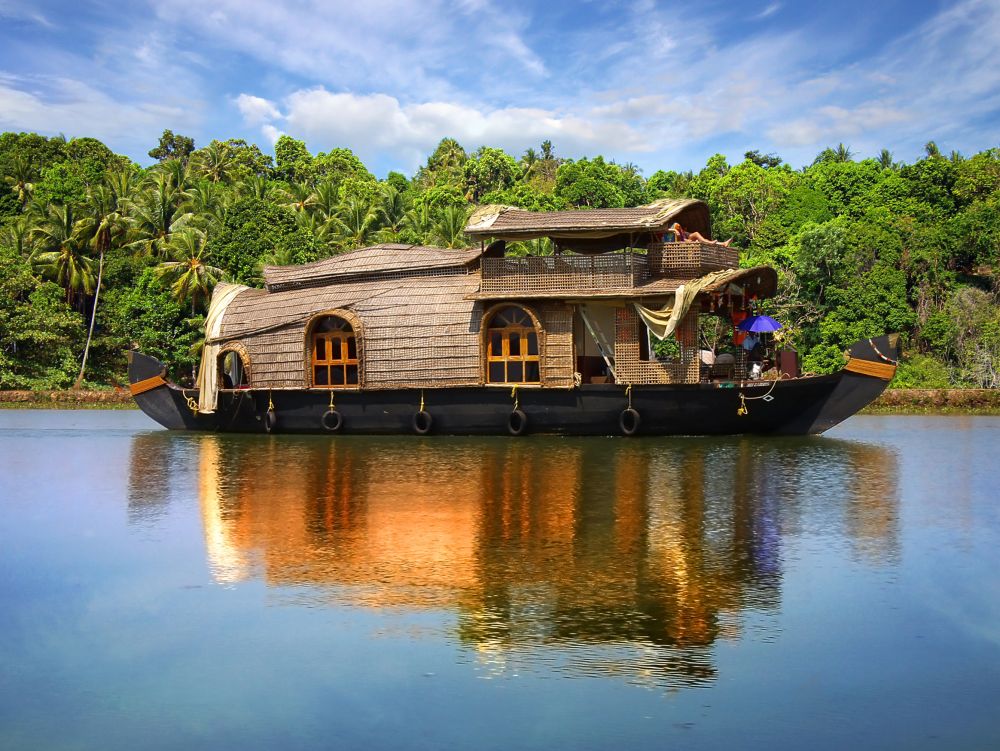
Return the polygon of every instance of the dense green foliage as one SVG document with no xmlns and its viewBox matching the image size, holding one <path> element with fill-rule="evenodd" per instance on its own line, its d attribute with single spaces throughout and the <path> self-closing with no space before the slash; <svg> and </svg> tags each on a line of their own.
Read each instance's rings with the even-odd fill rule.
<svg viewBox="0 0 1000 751">
<path fill-rule="evenodd" d="M 380 241 L 462 247 L 465 220 L 477 204 L 502 203 L 538 210 L 636 206 L 664 197 L 697 197 L 710 204 L 716 237 L 733 237 L 746 265 L 769 263 L 780 271 L 779 295 L 764 308 L 787 324 L 782 336 L 802 353 L 806 370 L 823 373 L 841 366 L 843 350 L 856 339 L 889 331 L 903 332 L 907 355 L 894 384 L 901 387 L 1000 386 L 1000 284 L 1000 149 L 946 157 L 930 142 L 925 157 L 909 165 L 895 163 L 889 151 L 858 161 L 844 144 L 823 151 L 810 166 L 796 171 L 776 155 L 750 151 L 734 166 L 717 154 L 698 173 L 658 170 L 646 180 L 634 165 L 620 165 L 602 158 L 560 159 L 549 140 L 518 158 L 486 145 L 469 154 L 456 140 L 445 138 L 411 179 L 395 171 L 380 182 L 348 148 L 313 155 L 303 142 L 282 135 L 272 157 L 241 140 L 214 141 L 198 150 L 191 138 L 167 130 L 149 154 L 159 162 L 143 169 L 90 137 L 70 140 L 23 133 L 0 133 L 0 388 L 58 388 L 73 385 L 81 372 L 92 385 L 124 382 L 124 350 L 136 345 L 167 362 L 178 379 L 189 378 L 200 346 L 200 327 L 212 286 L 221 279 L 260 285 L 262 265 L 308 262 Z M 514 253 L 551 252 L 547 242 L 512 247 Z"/>
</svg>

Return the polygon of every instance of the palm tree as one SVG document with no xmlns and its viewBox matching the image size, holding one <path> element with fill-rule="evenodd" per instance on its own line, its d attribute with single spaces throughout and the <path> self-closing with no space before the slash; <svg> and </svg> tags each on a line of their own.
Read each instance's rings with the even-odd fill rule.
<svg viewBox="0 0 1000 751">
<path fill-rule="evenodd" d="M 333 180 L 326 180 L 317 185 L 312 197 L 314 201 L 306 207 L 320 214 L 324 221 L 335 215 L 340 205 L 339 188 L 338 182 Z"/>
<path fill-rule="evenodd" d="M 523 168 L 522 179 L 526 181 L 530 178 L 539 160 L 538 155 L 534 148 L 529 147 L 524 153 L 520 163 Z"/>
<path fill-rule="evenodd" d="M 105 173 L 104 184 L 113 192 L 119 213 L 125 214 L 139 192 L 140 182 L 138 174 L 133 171 L 124 169 Z"/>
<path fill-rule="evenodd" d="M 464 229 L 467 223 L 468 213 L 465 207 L 449 206 L 439 213 L 432 228 L 431 235 L 435 243 L 445 248 L 458 248 L 468 246 L 468 241 L 464 234 Z"/>
<path fill-rule="evenodd" d="M 274 201 L 275 195 L 278 191 L 278 186 L 273 182 L 262 176 L 253 175 L 238 185 L 238 192 L 241 197 L 253 198 L 264 201 Z"/>
<path fill-rule="evenodd" d="M 214 183 L 229 182 L 230 173 L 235 161 L 232 149 L 225 142 L 213 141 L 198 153 L 194 168 L 195 172 Z"/>
<path fill-rule="evenodd" d="M 189 160 L 185 159 L 169 159 L 153 166 L 150 171 L 151 175 L 167 177 L 170 185 L 177 191 L 183 191 L 188 189 L 191 184 L 191 166 Z"/>
<path fill-rule="evenodd" d="M 420 244 L 427 243 L 433 229 L 435 217 L 431 206 L 426 202 L 420 202 L 407 212 L 402 223 L 402 228 L 410 241 Z"/>
<path fill-rule="evenodd" d="M 295 213 L 296 224 L 311 234 L 322 245 L 332 252 L 336 243 L 336 222 L 323 216 L 320 212 L 303 212 Z M 271 265 L 289 265 L 284 263 L 275 262 Z"/>
<path fill-rule="evenodd" d="M 13 217 L 0 231 L 0 245 L 5 245 L 12 248 L 22 257 L 29 261 L 33 261 L 36 250 L 36 246 L 34 230 L 35 226 L 30 215 L 23 214 Z"/>
<path fill-rule="evenodd" d="M 351 198 L 343 203 L 337 215 L 330 220 L 334 223 L 334 233 L 338 240 L 348 249 L 352 249 L 362 247 L 367 244 L 371 236 L 377 227 L 379 217 L 370 204 L 356 198 Z"/>
<path fill-rule="evenodd" d="M 927 158 L 937 158 L 942 156 L 940 150 L 935 141 L 929 141 L 924 147 Z"/>
<path fill-rule="evenodd" d="M 215 285 L 223 276 L 224 272 L 208 263 L 207 242 L 207 234 L 194 228 L 188 227 L 174 233 L 165 247 L 169 260 L 159 263 L 155 273 L 160 280 L 170 284 L 172 293 L 179 303 L 183 304 L 190 300 L 192 315 L 195 314 L 198 302 L 208 300 Z"/>
<path fill-rule="evenodd" d="M 134 238 L 128 247 L 154 257 L 163 255 L 172 232 L 182 228 L 190 222 L 192 214 L 181 210 L 178 205 L 183 195 L 174 185 L 170 176 L 161 173 L 157 175 L 154 183 L 138 195 L 134 205 L 131 236 Z M 163 164 L 174 164 L 180 161 L 175 159 Z"/>
<path fill-rule="evenodd" d="M 317 202 L 317 197 L 312 187 L 306 184 L 293 183 L 283 191 L 285 200 L 283 205 L 292 210 L 298 212 L 304 211 L 312 207 Z"/>
<path fill-rule="evenodd" d="M 880 152 L 876 160 L 883 169 L 893 169 L 895 165 L 893 159 L 892 153 L 887 149 L 883 148 Z"/>
<path fill-rule="evenodd" d="M 80 230 L 84 236 L 90 238 L 88 245 L 99 253 L 98 271 L 86 343 L 81 362 L 81 368 L 73 387 L 78 390 L 82 385 L 94 329 L 102 281 L 105 256 L 112 248 L 123 241 L 129 229 L 129 224 L 126 214 L 132 183 L 123 173 L 109 175 L 105 185 L 97 185 L 89 191 L 87 205 L 88 215 L 79 221 Z"/>
<path fill-rule="evenodd" d="M 20 207 L 23 209 L 33 193 L 35 172 L 32 167 L 31 160 L 24 155 L 18 155 L 13 159 L 9 174 L 4 176 L 4 181 L 11 186 L 18 199 Z"/>
<path fill-rule="evenodd" d="M 44 274 L 66 289 L 68 303 L 72 303 L 75 294 L 82 293 L 91 294 L 94 290 L 93 261 L 86 255 L 87 239 L 81 231 L 71 205 L 50 204 L 46 213 L 32 233 L 43 251 L 35 257 L 34 262 Z"/>
<path fill-rule="evenodd" d="M 837 146 L 833 151 L 834 161 L 844 163 L 852 161 L 854 155 L 850 148 L 841 142 Z"/>
<path fill-rule="evenodd" d="M 209 225 L 215 224 L 221 226 L 225 220 L 226 208 L 226 193 L 220 185 L 207 179 L 201 179 L 190 188 L 183 193 L 184 197 L 180 205 L 181 210 L 192 215 Z"/>
<path fill-rule="evenodd" d="M 379 203 L 377 209 L 381 220 L 382 228 L 379 232 L 379 239 L 386 242 L 393 242 L 397 241 L 405 223 L 408 207 L 405 195 L 391 185 L 385 184 L 381 190 Z"/>
</svg>

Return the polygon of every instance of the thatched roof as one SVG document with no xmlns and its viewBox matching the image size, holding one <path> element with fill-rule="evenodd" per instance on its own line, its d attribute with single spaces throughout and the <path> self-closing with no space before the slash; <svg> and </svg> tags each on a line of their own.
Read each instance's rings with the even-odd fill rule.
<svg viewBox="0 0 1000 751">
<path fill-rule="evenodd" d="M 696 199 L 663 199 L 642 207 L 544 212 L 532 212 L 514 207 L 494 205 L 482 207 L 472 214 L 464 232 L 472 238 L 492 238 L 514 241 L 550 237 L 561 246 L 583 251 L 624 247 L 630 238 L 645 237 L 663 231 L 676 220 L 688 231 L 697 231 L 707 238 L 711 238 L 710 216 L 707 204 Z"/>
<path fill-rule="evenodd" d="M 723 291 L 728 284 L 735 284 L 746 288 L 749 293 L 763 298 L 772 297 L 776 294 L 777 286 L 777 272 L 772 268 L 765 265 L 744 269 L 736 269 L 727 273 L 704 288 L 704 292 L 709 293 Z M 691 278 L 683 279 L 657 278 L 636 287 L 636 296 L 647 297 L 676 291 L 679 286 L 692 282 Z"/>
<path fill-rule="evenodd" d="M 466 267 L 472 266 L 482 253 L 478 248 L 464 249 L 447 249 L 388 243 L 360 249 L 308 264 L 289 266 L 265 266 L 263 270 L 266 289 L 271 292 L 343 281 L 359 275 L 367 276 L 392 273 Z"/>
</svg>

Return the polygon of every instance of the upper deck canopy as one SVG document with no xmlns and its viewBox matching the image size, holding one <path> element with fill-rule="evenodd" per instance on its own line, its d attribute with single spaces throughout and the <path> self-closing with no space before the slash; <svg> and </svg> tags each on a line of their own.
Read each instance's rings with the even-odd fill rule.
<svg viewBox="0 0 1000 751">
<path fill-rule="evenodd" d="M 560 247 L 584 253 L 603 252 L 620 248 L 648 244 L 650 236 L 660 234 L 675 222 L 680 222 L 687 232 L 698 231 L 707 239 L 712 239 L 708 205 L 697 199 L 663 199 L 642 207 L 541 212 L 533 212 L 509 206 L 491 205 L 482 207 L 472 214 L 464 232 L 471 237 L 481 239 L 492 238 L 510 241 L 528 240 L 546 237 L 551 238 Z"/>
<path fill-rule="evenodd" d="M 472 266 L 479 259 L 481 252 L 479 248 L 459 249 L 450 249 L 386 243 L 352 251 L 311 263 L 288 266 L 264 266 L 263 273 L 267 290 L 272 292 L 299 287 L 323 285 L 356 277 L 401 272 L 464 267 Z"/>
</svg>

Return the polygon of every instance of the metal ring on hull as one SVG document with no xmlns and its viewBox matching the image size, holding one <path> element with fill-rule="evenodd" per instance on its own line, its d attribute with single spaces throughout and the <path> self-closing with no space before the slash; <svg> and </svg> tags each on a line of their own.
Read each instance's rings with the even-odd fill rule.
<svg viewBox="0 0 1000 751">
<path fill-rule="evenodd" d="M 431 414 L 425 410 L 420 410 L 413 415 L 412 422 L 414 432 L 419 435 L 427 435 L 431 431 L 433 424 L 433 418 Z"/>
</svg>

